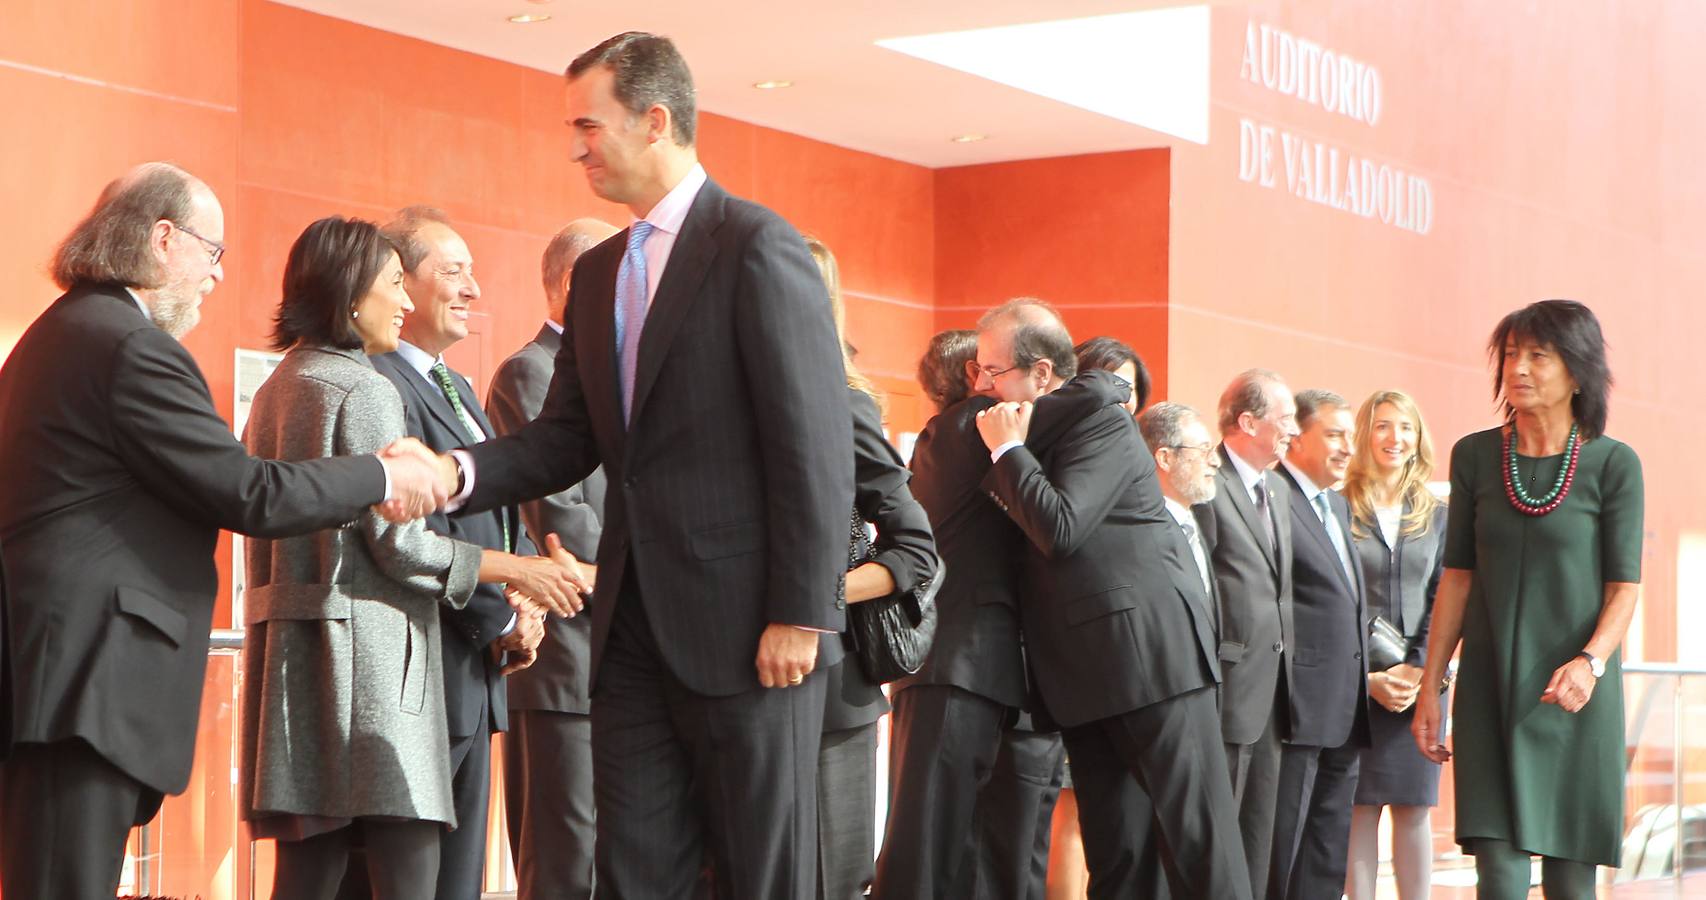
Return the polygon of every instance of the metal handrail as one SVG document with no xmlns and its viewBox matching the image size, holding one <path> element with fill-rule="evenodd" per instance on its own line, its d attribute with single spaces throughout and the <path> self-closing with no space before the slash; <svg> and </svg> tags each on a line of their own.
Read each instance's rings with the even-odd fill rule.
<svg viewBox="0 0 1706 900">
<path fill-rule="evenodd" d="M 211 629 L 208 648 L 212 652 L 223 651 L 227 652 L 243 650 L 244 645 L 245 633 L 244 629 Z"/>
<path fill-rule="evenodd" d="M 1695 666 L 1664 662 L 1627 662 L 1622 665 L 1622 672 L 1632 674 L 1694 676 L 1706 675 L 1706 667 Z"/>
</svg>

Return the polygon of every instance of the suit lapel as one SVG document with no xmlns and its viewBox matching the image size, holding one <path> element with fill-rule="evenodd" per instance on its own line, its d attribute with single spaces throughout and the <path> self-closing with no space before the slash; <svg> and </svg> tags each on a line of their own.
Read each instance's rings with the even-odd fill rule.
<svg viewBox="0 0 1706 900">
<path fill-rule="evenodd" d="M 571 294 L 566 319 L 573 324 L 565 333 L 564 339 L 573 340 L 579 372 L 583 380 L 583 392 L 590 417 L 613 423 L 606 433 L 620 436 L 625 432 L 622 423 L 619 366 L 615 343 L 614 316 L 616 283 L 627 234 L 626 230 L 606 243 L 616 242 L 614 252 L 604 255 L 603 244 L 581 257 L 576 266 L 587 266 L 577 280 L 581 292 Z"/>
<path fill-rule="evenodd" d="M 466 431 L 441 390 L 432 385 L 401 356 L 394 352 L 374 358 L 392 367 L 402 376 L 401 380 L 414 392 L 423 409 L 453 434 L 464 435 Z"/>
<path fill-rule="evenodd" d="M 1226 494 L 1250 533 L 1253 541 L 1260 548 L 1276 575 L 1281 572 L 1278 557 L 1278 547 L 1271 546 L 1265 528 L 1236 467 L 1230 459 L 1229 451 L 1223 443 L 1218 450 L 1222 456 L 1222 465 L 1216 475 L 1222 479 L 1220 490 Z M 1275 535 L 1277 540 L 1279 530 L 1276 522 Z M 1272 492 L 1270 487 L 1270 510 Z"/>
<path fill-rule="evenodd" d="M 1300 485 L 1282 464 L 1279 469 L 1290 488 L 1294 521 L 1302 523 L 1303 530 L 1310 535 L 1319 550 L 1331 562 L 1330 566 L 1338 575 L 1340 581 L 1348 590 L 1355 591 L 1356 586 L 1348 582 L 1345 568 L 1326 530 L 1326 526 Z M 1337 519 L 1338 513 L 1331 500 L 1333 495 L 1329 492 L 1329 508 Z M 1345 540 L 1349 540 L 1347 531 Z"/>
<path fill-rule="evenodd" d="M 471 383 L 459 373 L 452 371 L 452 376 L 460 390 L 464 408 L 482 431 L 487 439 L 495 437 L 496 433 L 477 398 Z"/>
<path fill-rule="evenodd" d="M 713 182 L 707 181 L 696 196 L 672 248 L 656 293 L 649 306 L 638 350 L 633 401 L 629 422 L 638 421 L 675 335 L 688 309 L 696 297 L 717 251 L 714 234 L 723 219 L 726 193 Z"/>
</svg>

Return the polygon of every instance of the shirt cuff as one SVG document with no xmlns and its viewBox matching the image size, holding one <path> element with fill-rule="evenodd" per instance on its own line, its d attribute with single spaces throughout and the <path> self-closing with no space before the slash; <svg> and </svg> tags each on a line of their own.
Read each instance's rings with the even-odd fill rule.
<svg viewBox="0 0 1706 900">
<path fill-rule="evenodd" d="M 992 462 L 998 462 L 1001 457 L 1007 452 L 1016 447 L 1023 446 L 1024 442 L 1021 440 L 1014 440 L 1003 443 L 991 452 L 991 458 Z"/>
<path fill-rule="evenodd" d="M 393 484 L 391 474 L 386 460 L 382 457 L 376 455 L 375 457 L 381 464 L 384 480 L 384 489 L 383 498 L 387 501 L 396 499 L 393 493 Z"/>
<path fill-rule="evenodd" d="M 506 637 L 514 631 L 518 622 L 518 615 L 513 612 L 511 618 L 508 623 L 499 633 L 498 638 Z"/>
<path fill-rule="evenodd" d="M 475 482 L 475 467 L 472 456 L 462 449 L 452 449 L 450 454 L 456 462 L 461 476 L 461 488 L 447 501 L 444 512 L 449 513 L 454 512 L 461 508 L 466 502 L 473 490 Z"/>
<path fill-rule="evenodd" d="M 812 627 L 800 625 L 792 625 L 796 629 L 810 633 L 823 634 L 830 634 L 837 632 L 833 629 L 828 629 Z"/>
</svg>

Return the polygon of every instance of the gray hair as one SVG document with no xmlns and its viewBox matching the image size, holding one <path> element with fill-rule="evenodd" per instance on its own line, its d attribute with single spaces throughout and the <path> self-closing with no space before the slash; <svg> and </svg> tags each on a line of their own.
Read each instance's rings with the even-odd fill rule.
<svg viewBox="0 0 1706 900">
<path fill-rule="evenodd" d="M 1278 373 L 1268 369 L 1253 368 L 1237 375 L 1221 395 L 1218 406 L 1218 428 L 1224 436 L 1236 429 L 1239 417 L 1246 412 L 1259 419 L 1265 417 L 1269 411 L 1269 387 L 1273 385 L 1285 386 L 1285 382 Z"/>
<path fill-rule="evenodd" d="M 978 331 L 987 331 L 1003 321 L 1011 321 L 1014 326 L 1011 341 L 1014 366 L 1028 370 L 1044 359 L 1050 360 L 1056 375 L 1067 380 L 1077 374 L 1077 360 L 1071 337 L 1055 307 L 1043 300 L 1031 297 L 1018 297 L 1010 300 L 986 312 L 978 321 Z"/>
<path fill-rule="evenodd" d="M 1162 448 L 1177 448 L 1183 445 L 1183 430 L 1188 423 L 1201 417 L 1190 405 L 1164 400 L 1151 406 L 1138 416 L 1137 423 L 1143 438 L 1152 454 Z"/>
<path fill-rule="evenodd" d="M 1307 429 L 1313 419 L 1327 407 L 1349 409 L 1349 405 L 1344 397 L 1332 391 L 1323 389 L 1308 389 L 1296 393 L 1295 400 L 1297 411 L 1295 417 L 1299 430 Z"/>
<path fill-rule="evenodd" d="M 399 210 L 395 217 L 381 228 L 381 233 L 394 244 L 398 252 L 403 269 L 412 274 L 429 253 L 429 249 L 419 237 L 418 232 L 429 223 L 435 223 L 450 227 L 450 217 L 441 209 L 427 205 L 412 205 Z"/>
<path fill-rule="evenodd" d="M 558 292 L 564 289 L 564 280 L 580 256 L 618 231 L 615 226 L 594 218 L 582 218 L 570 222 L 553 237 L 543 254 L 541 262 L 542 283 L 548 300 L 554 301 Z"/>
<path fill-rule="evenodd" d="M 182 169 L 167 163 L 152 161 L 107 184 L 92 210 L 79 222 L 57 248 L 49 268 L 56 284 L 65 291 L 79 284 L 107 284 L 143 289 L 156 289 L 164 283 L 165 271 L 149 250 L 149 235 L 157 221 L 166 220 L 179 225 L 193 213 L 194 189 L 205 186 Z"/>
<path fill-rule="evenodd" d="M 656 104 L 669 110 L 672 126 L 672 139 L 680 147 L 693 147 L 696 130 L 696 93 L 690 70 L 673 42 L 666 37 L 635 31 L 614 35 L 575 58 L 564 75 L 570 82 L 597 65 L 608 66 L 613 74 L 613 96 L 631 116 L 640 116 Z"/>
</svg>

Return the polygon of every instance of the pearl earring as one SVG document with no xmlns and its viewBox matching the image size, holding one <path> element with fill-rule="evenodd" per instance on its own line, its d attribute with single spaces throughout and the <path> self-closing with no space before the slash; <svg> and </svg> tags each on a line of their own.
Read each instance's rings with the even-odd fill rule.
<svg viewBox="0 0 1706 900">
<path fill-rule="evenodd" d="M 352 310 L 351 315 L 351 319 L 359 319 L 359 310 Z"/>
</svg>

